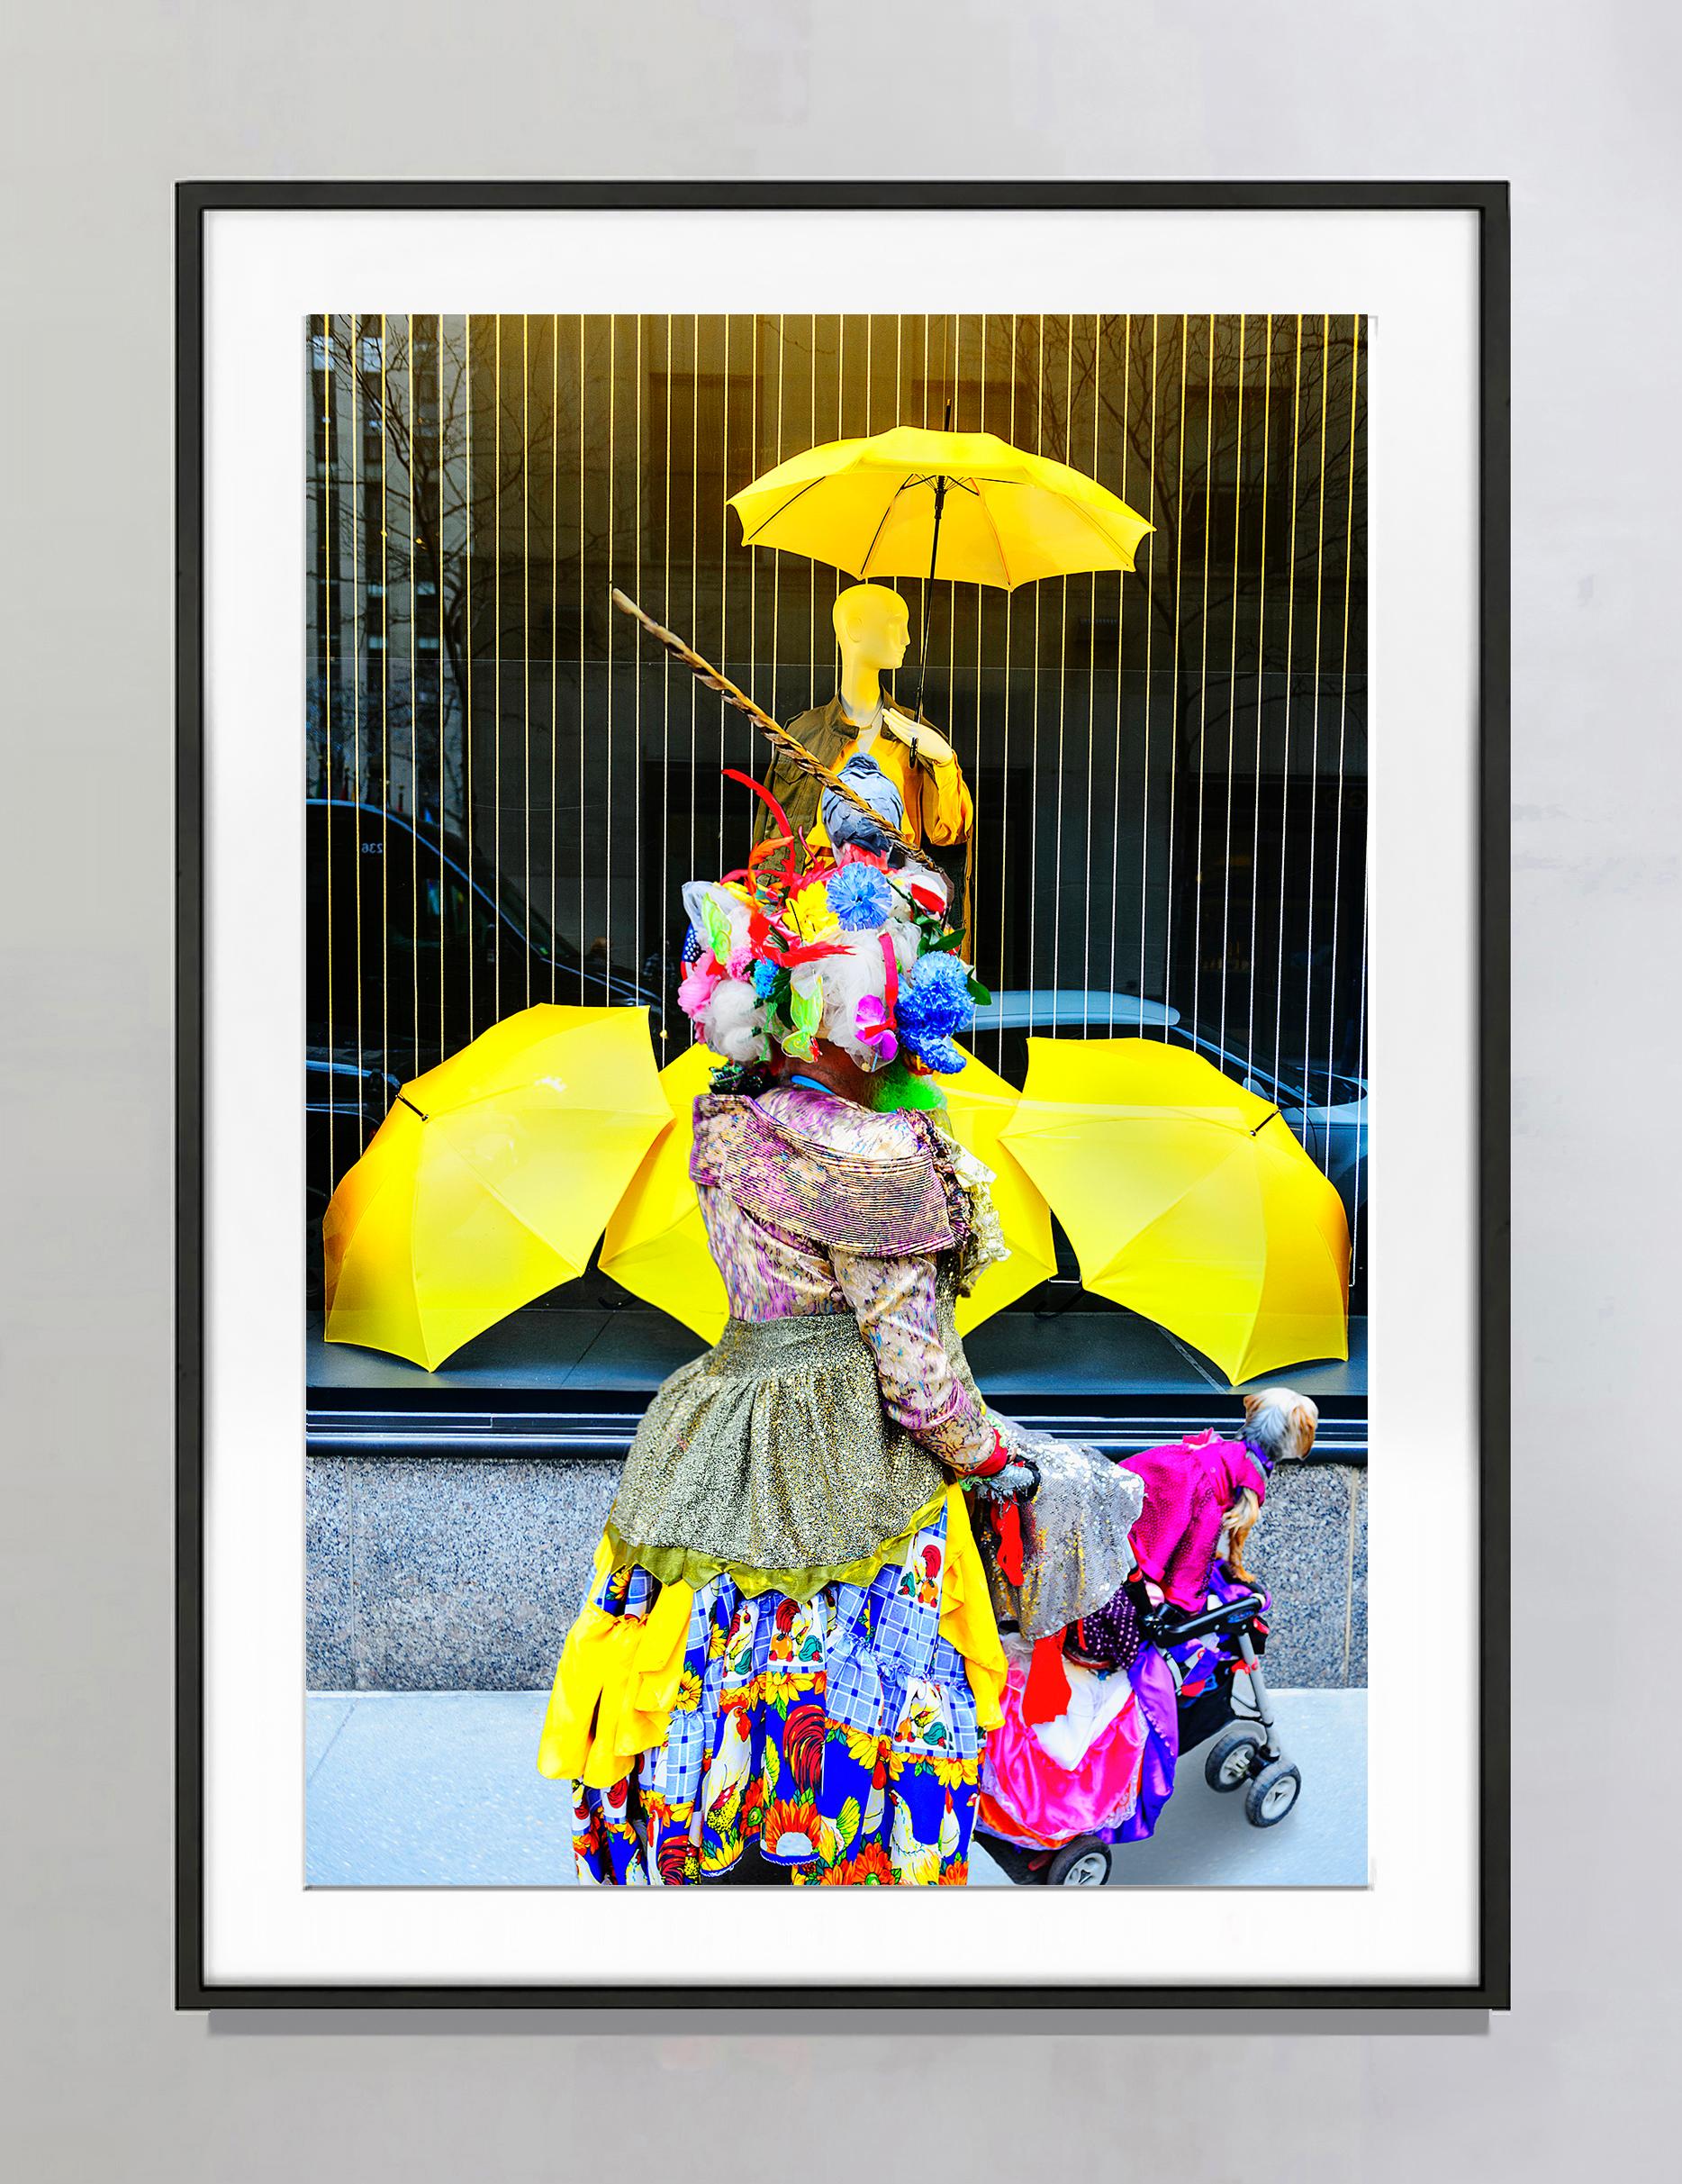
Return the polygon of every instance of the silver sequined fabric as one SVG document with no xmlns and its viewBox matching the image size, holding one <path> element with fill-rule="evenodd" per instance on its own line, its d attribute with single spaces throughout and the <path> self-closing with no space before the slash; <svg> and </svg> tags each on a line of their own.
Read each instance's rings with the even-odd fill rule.
<svg viewBox="0 0 1682 2184">
<path fill-rule="evenodd" d="M 1011 1445 L 1032 1458 L 1041 1471 L 1041 1485 L 1023 1513 L 1024 1575 L 1020 1588 L 1012 1587 L 998 1570 L 987 1525 L 978 1526 L 997 1614 L 1032 1640 L 1051 1635 L 1109 1603 L 1133 1570 L 1135 1559 L 1127 1534 L 1143 1509 L 1143 1482 L 1086 1445 L 1039 1434 L 1004 1418 L 997 1420 Z"/>
</svg>

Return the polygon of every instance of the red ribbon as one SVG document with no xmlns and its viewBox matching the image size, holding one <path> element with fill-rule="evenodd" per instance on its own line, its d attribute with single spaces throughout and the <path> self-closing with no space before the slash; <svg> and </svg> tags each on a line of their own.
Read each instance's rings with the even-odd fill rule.
<svg viewBox="0 0 1682 2184">
<path fill-rule="evenodd" d="M 737 769 L 726 767 L 721 770 L 724 778 L 729 779 L 747 787 L 764 801 L 775 819 L 783 835 L 791 839 L 794 831 L 784 810 L 777 800 L 764 784 Z"/>
<path fill-rule="evenodd" d="M 1068 1708 L 1072 1695 L 1063 1656 L 1063 1632 L 1056 1632 L 1037 1641 L 1034 1645 L 1022 1699 L 1022 1718 L 1030 1726 L 1054 1719 Z"/>
<path fill-rule="evenodd" d="M 994 1517 L 998 1557 L 1001 1572 L 1008 1583 L 1020 1585 L 1024 1570 L 1020 1510 L 1017 1502 L 1013 1499 L 997 1507 Z"/>
</svg>

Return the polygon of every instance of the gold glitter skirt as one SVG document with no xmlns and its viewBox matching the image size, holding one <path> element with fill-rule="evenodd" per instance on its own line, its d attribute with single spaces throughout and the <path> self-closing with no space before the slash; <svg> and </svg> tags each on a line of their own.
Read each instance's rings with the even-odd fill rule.
<svg viewBox="0 0 1682 2184">
<path fill-rule="evenodd" d="M 873 1352 L 850 1311 L 730 1323 L 710 1353 L 674 1374 L 656 1393 L 638 1431 L 606 1530 L 616 1566 L 638 1563 L 663 1582 L 698 1584 L 726 1569 L 746 1594 L 775 1590 L 802 1602 L 832 1581 L 866 1582 L 894 1546 L 902 1546 L 938 1505 L 948 1482 L 935 1458 L 889 1418 L 882 1406 Z"/>
</svg>

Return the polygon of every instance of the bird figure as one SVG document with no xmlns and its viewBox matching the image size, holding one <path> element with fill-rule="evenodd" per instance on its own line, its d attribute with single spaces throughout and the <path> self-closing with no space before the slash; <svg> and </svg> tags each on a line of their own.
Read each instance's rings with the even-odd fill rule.
<svg viewBox="0 0 1682 2184">
<path fill-rule="evenodd" d="M 855 847 L 886 857 L 890 865 L 897 865 L 904 857 L 903 843 L 884 829 L 875 827 L 856 804 L 832 789 L 826 789 L 821 799 L 823 826 L 834 850 Z M 904 802 L 897 786 L 873 756 L 856 751 L 839 769 L 837 777 L 894 829 L 904 828 Z"/>
</svg>

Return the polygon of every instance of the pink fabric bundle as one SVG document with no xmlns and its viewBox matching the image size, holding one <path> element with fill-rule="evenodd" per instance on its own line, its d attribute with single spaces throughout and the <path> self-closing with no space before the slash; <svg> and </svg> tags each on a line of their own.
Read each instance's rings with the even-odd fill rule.
<svg viewBox="0 0 1682 2184">
<path fill-rule="evenodd" d="M 1070 1663 L 1071 1706 L 1057 1720 L 1034 1727 L 1024 1719 L 1023 1703 L 1028 1667 L 1020 1658 L 1012 1658 L 1003 1705 L 1003 1721 L 987 1735 L 982 1785 L 993 1809 L 989 1824 L 1017 1839 L 1050 1845 L 1117 1825 L 1131 1813 L 1136 1801 L 1146 1726 L 1126 1672 L 1103 1674 Z"/>
<path fill-rule="evenodd" d="M 1194 1612 L 1205 1605 L 1209 1573 L 1216 1555 L 1225 1516 L 1240 1488 L 1247 1487 L 1262 1501 L 1267 1489 L 1267 1476 L 1242 1442 L 1220 1439 L 1207 1432 L 1125 1458 L 1125 1467 L 1141 1478 L 1145 1489 L 1143 1512 L 1131 1529 L 1131 1541 L 1140 1571 L 1177 1608 Z"/>
</svg>

